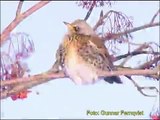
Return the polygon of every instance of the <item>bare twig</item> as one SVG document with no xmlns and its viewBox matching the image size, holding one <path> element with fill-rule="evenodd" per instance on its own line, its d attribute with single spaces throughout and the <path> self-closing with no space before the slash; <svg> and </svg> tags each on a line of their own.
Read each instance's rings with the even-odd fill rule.
<svg viewBox="0 0 160 120">
<path fill-rule="evenodd" d="M 133 56 L 141 54 L 149 54 L 160 55 L 160 53 L 159 52 L 155 52 L 143 51 L 134 51 L 129 53 L 121 55 L 120 55 L 116 57 L 115 61 L 125 58 L 129 56 Z"/>
<path fill-rule="evenodd" d="M 148 90 L 152 90 L 155 89 L 157 93 L 158 92 L 159 92 L 157 88 L 155 86 L 141 87 L 132 79 L 130 79 L 131 81 L 135 86 L 139 92 L 143 95 L 147 97 L 156 97 L 156 95 L 149 95 L 143 92 L 143 90 L 150 89 Z"/>
<path fill-rule="evenodd" d="M 132 29 L 124 31 L 125 32 L 121 32 L 107 36 L 107 35 L 103 37 L 100 38 L 104 41 L 113 39 L 117 39 L 121 36 L 134 32 L 148 28 L 159 26 L 160 26 L 160 22 L 156 22 L 156 23 L 141 25 L 143 26 L 136 27 Z"/>
<path fill-rule="evenodd" d="M 19 17 L 15 17 L 15 18 L 4 30 L 0 36 L 1 37 L 0 46 L 4 43 L 5 40 L 7 40 L 7 38 L 12 30 L 21 22 L 30 15 L 41 8 L 42 7 L 49 3 L 51 1 L 40 1 L 40 2 L 36 4 L 30 8 L 26 11 L 20 14 Z M 21 7 L 22 3 L 21 5 L 20 3 L 20 9 Z"/>
<path fill-rule="evenodd" d="M 157 16 L 158 16 L 159 13 L 160 15 L 160 8 L 154 15 L 152 18 L 150 23 L 152 24 Z"/>
<path fill-rule="evenodd" d="M 104 25 L 106 22 L 106 20 L 108 25 L 108 22 L 110 26 L 110 30 L 108 30 L 112 33 L 113 33 L 117 32 L 115 33 L 122 31 L 124 28 L 124 30 L 126 29 L 130 29 L 128 28 L 132 27 L 132 23 L 128 17 L 124 14 L 120 12 L 112 10 L 108 11 L 107 14 L 106 12 L 104 16 L 100 16 L 99 19 L 93 28 L 93 30 L 95 30 L 102 25 Z"/>
<path fill-rule="evenodd" d="M 84 20 L 87 21 L 87 20 L 91 14 L 95 5 L 95 2 L 97 1 L 93 1 L 93 2 L 85 17 Z"/>
<path fill-rule="evenodd" d="M 137 68 L 141 69 L 146 69 L 150 68 L 153 64 L 158 62 L 160 60 L 160 56 L 155 57 L 153 60 L 147 61 L 149 62 L 144 63 Z"/>
<path fill-rule="evenodd" d="M 94 31 L 100 26 L 103 24 L 103 20 L 106 18 L 107 18 L 108 15 L 112 12 L 114 11 L 112 10 L 109 11 L 103 16 L 100 15 L 99 19 L 95 25 L 94 25 L 93 29 Z"/>
<path fill-rule="evenodd" d="M 16 19 L 21 13 L 22 6 L 24 1 L 19 1 L 19 2 L 16 13 Z"/>
<path fill-rule="evenodd" d="M 150 51 L 144 51 L 144 49 L 146 49 L 152 46 L 149 45 L 152 43 L 143 43 L 145 44 L 140 44 L 140 46 L 137 46 L 139 47 L 134 50 L 135 51 L 129 52 L 126 54 L 118 56 L 114 59 L 115 61 L 125 58 L 120 65 L 123 66 L 124 66 L 125 63 L 134 56 L 136 55 L 143 54 L 152 54 L 153 53 L 153 55 L 160 55 L 160 53 L 158 52 L 151 51 L 153 52 Z"/>
<path fill-rule="evenodd" d="M 145 43 L 143 44 L 142 44 L 136 49 L 133 51 L 141 51 L 148 48 L 150 43 Z"/>
</svg>

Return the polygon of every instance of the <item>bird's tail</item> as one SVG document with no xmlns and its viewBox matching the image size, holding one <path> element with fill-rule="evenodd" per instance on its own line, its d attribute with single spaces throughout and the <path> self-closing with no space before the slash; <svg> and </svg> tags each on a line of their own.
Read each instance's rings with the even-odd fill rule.
<svg viewBox="0 0 160 120">
<path fill-rule="evenodd" d="M 121 77 L 116 76 L 113 76 L 109 77 L 105 77 L 104 80 L 109 83 L 112 84 L 115 82 L 115 83 L 122 84 L 122 82 L 120 78 Z"/>
</svg>

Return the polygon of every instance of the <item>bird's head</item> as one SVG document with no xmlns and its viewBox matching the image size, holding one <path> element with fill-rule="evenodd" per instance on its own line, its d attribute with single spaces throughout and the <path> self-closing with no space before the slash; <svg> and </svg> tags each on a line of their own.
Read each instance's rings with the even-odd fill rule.
<svg viewBox="0 0 160 120">
<path fill-rule="evenodd" d="M 86 21 L 79 19 L 77 20 L 73 21 L 75 22 L 69 23 L 65 22 L 63 23 L 67 26 L 68 30 L 68 33 L 71 34 L 75 33 L 87 35 L 91 35 L 95 34 L 95 33 L 91 27 L 91 26 L 86 23 Z"/>
</svg>

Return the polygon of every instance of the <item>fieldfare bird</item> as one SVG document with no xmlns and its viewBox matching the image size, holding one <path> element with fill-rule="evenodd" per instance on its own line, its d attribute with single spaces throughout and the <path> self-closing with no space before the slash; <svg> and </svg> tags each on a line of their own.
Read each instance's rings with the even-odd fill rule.
<svg viewBox="0 0 160 120">
<path fill-rule="evenodd" d="M 101 71 L 109 71 L 116 70 L 111 60 L 111 56 L 110 56 L 106 47 L 103 42 L 95 32 L 86 22 L 86 21 L 78 19 L 71 23 L 64 22 L 68 29 L 68 31 L 65 35 L 62 42 L 59 47 L 56 54 L 56 61 L 52 68 L 54 72 L 55 71 L 59 71 L 59 65 L 62 69 L 69 77 L 75 84 L 90 84 L 94 83 L 100 79 L 104 78 L 103 79 L 108 82 L 111 83 L 115 82 L 116 83 L 122 83 L 119 77 L 118 76 L 106 77 L 99 77 L 98 72 Z"/>
</svg>

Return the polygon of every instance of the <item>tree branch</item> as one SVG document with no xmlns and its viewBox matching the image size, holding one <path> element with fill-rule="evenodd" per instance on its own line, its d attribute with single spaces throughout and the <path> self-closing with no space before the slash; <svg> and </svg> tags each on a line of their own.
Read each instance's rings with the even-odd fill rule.
<svg viewBox="0 0 160 120">
<path fill-rule="evenodd" d="M 143 25 L 138 27 L 132 28 L 134 29 L 126 30 L 126 31 L 113 34 L 110 35 L 110 34 L 100 38 L 104 41 L 113 39 L 117 39 L 121 36 L 134 32 L 148 28 L 159 26 L 160 26 L 160 22 L 155 22 L 157 23 L 153 23 L 149 24 L 151 23 Z"/>
<path fill-rule="evenodd" d="M 128 75 L 141 75 L 139 76 L 144 75 L 157 75 L 158 73 L 158 71 L 156 70 L 144 69 L 146 70 L 138 69 L 129 69 L 131 70 L 127 69 L 128 70 L 124 69 L 121 69 L 121 71 L 113 71 L 111 72 L 101 71 L 97 74 L 102 77 L 107 76 L 113 76 Z"/>
<path fill-rule="evenodd" d="M 24 1 L 19 1 L 19 2 L 16 13 L 16 18 L 18 18 L 18 17 L 21 13 L 22 6 Z"/>
<path fill-rule="evenodd" d="M 157 88 L 154 86 L 142 87 L 137 84 L 133 79 L 130 79 L 131 81 L 135 86 L 139 92 L 143 95 L 147 97 L 156 97 L 156 95 L 149 95 L 143 92 L 143 90 L 148 89 L 149 90 L 153 90 L 153 89 L 157 91 L 155 92 L 159 92 Z"/>
<path fill-rule="evenodd" d="M 144 63 L 137 68 L 141 69 L 149 69 L 153 64 L 158 62 L 160 60 L 160 56 L 155 57 L 153 60 L 147 61 L 149 62 Z"/>
<path fill-rule="evenodd" d="M 95 5 L 96 1 L 93 1 L 93 2 L 85 17 L 84 20 L 87 21 L 87 20 L 91 14 Z"/>
<path fill-rule="evenodd" d="M 3 99 L 9 97 L 9 96 L 17 93 L 23 90 L 31 88 L 35 86 L 49 81 L 57 78 L 62 78 L 66 77 L 62 71 L 59 71 L 61 72 L 55 73 L 47 72 L 36 75 L 30 76 L 32 77 L 17 78 L 17 79 L 1 81 L 1 88 L 5 86 L 8 86 L 12 84 L 15 84 L 17 80 L 17 85 L 12 89 L 7 91 L 7 90 L 2 91 L 1 94 L 1 99 Z M 124 69 L 124 70 L 108 72 L 106 71 L 99 71 L 98 75 L 103 77 L 106 76 L 111 76 L 128 75 L 156 75 L 158 71 L 154 70 L 148 70 L 150 69 L 142 70 L 129 70 Z M 8 81 L 10 82 L 5 82 Z M 23 81 L 25 82 L 22 82 Z"/>
<path fill-rule="evenodd" d="M 100 26 L 103 24 L 104 19 L 108 17 L 108 15 L 112 12 L 116 12 L 112 10 L 111 10 L 109 11 L 104 15 L 102 16 L 100 13 L 99 19 L 95 25 L 94 25 L 93 29 L 94 31 Z M 102 12 L 102 11 L 101 10 L 101 12 Z"/>
<path fill-rule="evenodd" d="M 141 54 L 149 54 L 160 55 L 160 53 L 159 52 L 155 52 L 143 51 L 134 51 L 129 53 L 121 55 L 120 55 L 116 57 L 115 61 L 125 58 L 129 56 L 133 56 Z"/>
<path fill-rule="evenodd" d="M 152 18 L 150 23 L 153 23 L 155 19 L 158 15 L 160 13 L 160 9 L 154 14 L 153 18 Z"/>
<path fill-rule="evenodd" d="M 41 8 L 42 7 L 49 3 L 51 1 L 42 1 L 36 4 L 26 11 L 20 14 L 19 13 L 21 6 L 22 8 L 22 2 L 19 3 L 19 7 L 18 8 L 19 10 L 17 10 L 17 14 L 19 14 L 18 17 L 16 16 L 14 20 L 6 27 L 0 36 L 1 37 L 0 46 L 4 43 L 5 40 L 7 40 L 7 38 L 12 30 L 21 22 L 30 15 Z"/>
<path fill-rule="evenodd" d="M 41 84 L 47 82 L 51 80 L 53 80 L 57 78 L 61 78 L 65 77 L 64 73 L 62 72 L 58 72 L 60 73 L 43 73 L 31 76 L 30 77 L 18 78 L 11 80 L 9 80 L 1 81 L 1 87 L 6 86 L 13 84 L 15 84 L 17 81 L 17 85 L 12 89 L 8 91 L 9 90 L 2 91 L 1 93 L 1 97 L 0 99 L 4 99 L 23 90 L 25 90 Z"/>
</svg>

